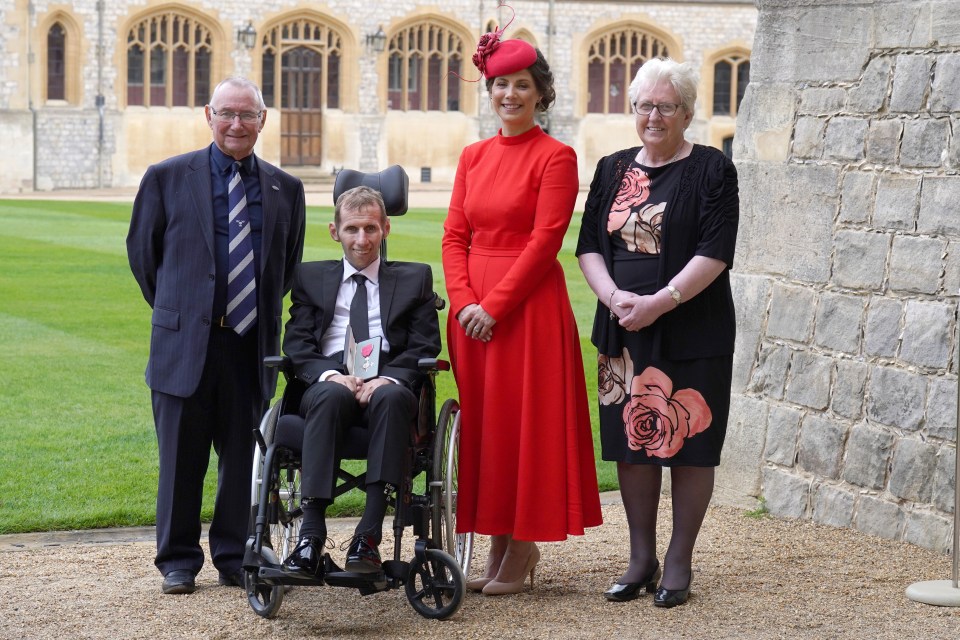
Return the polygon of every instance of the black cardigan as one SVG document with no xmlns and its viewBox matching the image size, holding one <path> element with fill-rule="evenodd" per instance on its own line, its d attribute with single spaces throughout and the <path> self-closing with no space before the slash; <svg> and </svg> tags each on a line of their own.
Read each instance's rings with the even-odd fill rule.
<svg viewBox="0 0 960 640">
<path fill-rule="evenodd" d="M 723 153 L 711 147 L 694 145 L 675 194 L 671 195 L 664 216 L 657 285 L 662 288 L 697 254 L 726 261 L 727 267 L 704 291 L 663 316 L 643 331 L 654 331 L 653 359 L 681 360 L 733 354 L 736 329 L 736 319 L 729 278 L 736 242 L 739 208 L 737 175 L 735 166 Z M 577 255 L 593 252 L 597 243 L 608 270 L 612 274 L 612 246 L 606 229 L 608 214 L 625 172 L 641 148 L 635 147 L 617 152 L 599 160 L 586 202 L 580 232 Z M 611 319 L 608 309 L 598 300 L 591 340 L 601 354 L 616 357 L 622 352 L 621 329 L 616 318 Z M 700 240 L 710 237 L 717 250 L 706 252 L 700 245 Z"/>
</svg>

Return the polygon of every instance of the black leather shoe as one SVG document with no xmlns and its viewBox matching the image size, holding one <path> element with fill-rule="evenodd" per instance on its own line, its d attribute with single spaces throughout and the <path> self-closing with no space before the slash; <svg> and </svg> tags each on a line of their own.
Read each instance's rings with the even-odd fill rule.
<svg viewBox="0 0 960 640">
<path fill-rule="evenodd" d="M 659 587 L 654 596 L 654 605 L 658 607 L 669 608 L 681 605 L 687 602 L 689 595 L 692 582 L 692 572 L 686 588 L 676 590 L 672 590 Z"/>
<path fill-rule="evenodd" d="M 372 536 L 363 534 L 355 536 L 353 543 L 349 547 L 346 559 L 345 570 L 349 572 L 362 573 L 374 573 L 382 571 L 382 563 L 378 548 Z"/>
<path fill-rule="evenodd" d="M 607 600 L 617 602 L 623 602 L 633 600 L 637 598 L 644 593 L 653 593 L 656 591 L 657 583 L 661 575 L 661 568 L 659 562 L 655 561 L 654 569 L 645 577 L 641 581 L 626 584 L 616 583 L 603 594 Z"/>
<path fill-rule="evenodd" d="M 245 588 L 245 579 L 243 569 L 239 569 L 232 573 L 226 573 L 220 572 L 218 580 L 218 584 L 221 586 L 228 586 Z"/>
<path fill-rule="evenodd" d="M 318 537 L 310 536 L 303 536 L 299 541 L 297 545 L 288 557 L 282 564 L 283 568 L 289 570 L 308 573 L 313 576 L 318 576 L 322 565 L 322 554 L 323 540 Z"/>
<path fill-rule="evenodd" d="M 162 586 L 162 592 L 165 594 L 189 594 L 194 592 L 196 588 L 195 581 L 195 575 L 191 570 L 182 569 L 180 570 L 173 570 L 165 574 Z"/>
</svg>

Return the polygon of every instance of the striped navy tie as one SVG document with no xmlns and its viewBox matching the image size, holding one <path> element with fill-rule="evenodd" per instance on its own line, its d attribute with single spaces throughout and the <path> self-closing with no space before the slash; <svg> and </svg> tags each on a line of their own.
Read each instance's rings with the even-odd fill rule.
<svg viewBox="0 0 960 640">
<path fill-rule="evenodd" d="M 229 225 L 229 247 L 227 289 L 227 305 L 226 314 L 228 323 L 241 337 L 257 320 L 257 303 L 253 246 L 245 192 L 240 172 L 241 162 L 234 162 L 228 189 Z"/>
</svg>

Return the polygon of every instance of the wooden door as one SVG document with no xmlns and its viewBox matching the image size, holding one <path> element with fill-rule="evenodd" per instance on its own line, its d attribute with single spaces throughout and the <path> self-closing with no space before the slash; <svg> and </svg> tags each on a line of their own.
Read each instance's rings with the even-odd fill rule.
<svg viewBox="0 0 960 640">
<path fill-rule="evenodd" d="M 281 148 L 281 164 L 286 165 L 317 165 L 321 164 L 322 138 L 322 56 L 312 49 L 300 46 L 289 50 L 282 55 Z"/>
</svg>

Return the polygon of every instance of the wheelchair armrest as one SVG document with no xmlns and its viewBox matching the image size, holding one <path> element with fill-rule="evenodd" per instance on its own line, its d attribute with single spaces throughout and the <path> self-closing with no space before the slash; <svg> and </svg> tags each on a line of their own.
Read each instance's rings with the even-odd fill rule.
<svg viewBox="0 0 960 640">
<path fill-rule="evenodd" d="M 279 355 L 275 356 L 266 356 L 263 361 L 263 363 L 266 368 L 277 368 L 282 372 L 288 376 L 291 372 L 291 364 L 290 359 L 286 356 Z"/>
<path fill-rule="evenodd" d="M 445 360 L 434 358 L 422 358 L 418 360 L 418 368 L 424 373 L 429 373 L 433 371 L 447 371 L 451 368 L 449 362 Z"/>
</svg>

